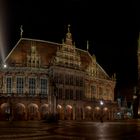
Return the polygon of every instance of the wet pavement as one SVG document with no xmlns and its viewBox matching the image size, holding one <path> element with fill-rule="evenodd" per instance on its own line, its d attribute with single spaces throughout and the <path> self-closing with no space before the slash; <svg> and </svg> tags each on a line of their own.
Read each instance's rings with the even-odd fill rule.
<svg viewBox="0 0 140 140">
<path fill-rule="evenodd" d="M 95 122 L 65 121 L 60 121 L 57 123 L 48 123 L 37 121 L 16 121 L 10 122 L 6 121 L 0 122 L 0 140 L 16 140 L 14 139 L 23 140 L 73 140 L 140 140 L 140 121 L 136 120 L 135 121 L 107 122 L 102 122 L 104 123 L 99 122 Z"/>
</svg>

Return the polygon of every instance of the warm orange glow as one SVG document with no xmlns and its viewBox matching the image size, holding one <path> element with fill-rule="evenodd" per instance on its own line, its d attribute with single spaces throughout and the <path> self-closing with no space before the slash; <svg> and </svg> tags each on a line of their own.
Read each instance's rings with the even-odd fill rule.
<svg viewBox="0 0 140 140">
<path fill-rule="evenodd" d="M 91 110 L 92 109 L 91 106 L 86 106 L 86 109 Z"/>
<path fill-rule="evenodd" d="M 62 107 L 62 106 L 58 104 L 57 107 L 59 109 L 63 108 Z"/>
<path fill-rule="evenodd" d="M 71 105 L 67 105 L 66 108 L 68 109 L 72 109 L 72 106 Z"/>
<path fill-rule="evenodd" d="M 100 110 L 100 107 L 95 107 L 96 110 Z"/>
<path fill-rule="evenodd" d="M 109 109 L 106 107 L 102 110 L 107 111 Z"/>
</svg>

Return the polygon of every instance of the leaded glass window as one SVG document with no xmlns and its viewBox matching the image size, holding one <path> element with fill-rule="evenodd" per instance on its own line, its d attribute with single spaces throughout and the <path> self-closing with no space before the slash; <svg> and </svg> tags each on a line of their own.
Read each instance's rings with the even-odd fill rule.
<svg viewBox="0 0 140 140">
<path fill-rule="evenodd" d="M 23 77 L 17 77 L 17 94 L 19 95 L 23 95 L 24 89 L 24 81 Z"/>
<path fill-rule="evenodd" d="M 41 95 L 45 96 L 46 94 L 47 96 L 47 79 L 40 79 L 40 85 L 41 91 Z"/>
<path fill-rule="evenodd" d="M 7 90 L 7 94 L 10 95 L 12 94 L 12 77 L 7 77 L 6 80 L 6 84 L 7 82 L 6 86 Z"/>
<path fill-rule="evenodd" d="M 35 95 L 36 89 L 36 78 L 29 78 L 29 95 L 32 95 L 30 96 Z"/>
</svg>

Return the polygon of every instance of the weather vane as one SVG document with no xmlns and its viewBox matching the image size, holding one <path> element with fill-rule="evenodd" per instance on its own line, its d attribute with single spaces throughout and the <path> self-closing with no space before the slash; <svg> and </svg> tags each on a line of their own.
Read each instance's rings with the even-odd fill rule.
<svg viewBox="0 0 140 140">
<path fill-rule="evenodd" d="M 20 31 L 20 35 L 22 39 L 23 33 L 23 26 L 21 24 Z"/>
<path fill-rule="evenodd" d="M 70 34 L 70 24 L 68 24 L 68 31 Z"/>
</svg>

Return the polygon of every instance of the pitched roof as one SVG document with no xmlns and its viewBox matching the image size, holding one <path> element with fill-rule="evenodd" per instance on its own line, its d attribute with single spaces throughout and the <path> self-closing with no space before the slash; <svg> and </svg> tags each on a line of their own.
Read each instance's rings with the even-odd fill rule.
<svg viewBox="0 0 140 140">
<path fill-rule="evenodd" d="M 29 54 L 31 49 L 31 46 L 36 46 L 36 49 L 38 53 L 41 57 L 41 67 L 43 67 L 48 66 L 53 57 L 56 55 L 57 49 L 57 48 L 62 46 L 62 44 L 60 44 L 52 42 L 42 40 L 32 39 L 25 38 L 21 38 L 17 43 L 15 46 L 8 55 L 5 60 L 5 63 L 9 65 L 7 66 L 26 66 L 27 58 L 27 54 Z M 92 64 L 92 59 L 93 59 L 90 53 L 87 51 L 80 49 L 76 48 L 76 50 L 80 55 L 81 62 L 81 66 L 83 70 L 88 69 L 86 68 Z M 97 64 L 95 64 L 99 71 L 104 76 L 109 78 L 108 74 L 107 74 L 101 66 L 96 62 L 95 63 Z"/>
<path fill-rule="evenodd" d="M 57 47 L 61 46 L 61 44 L 59 44 L 47 41 L 32 39 L 25 38 L 21 38 L 17 43 L 15 46 L 8 55 L 5 60 L 6 63 L 10 66 L 16 65 L 19 66 L 25 66 L 25 64 L 27 60 L 27 54 L 30 53 L 31 45 L 36 46 L 36 49 L 38 53 L 41 57 L 41 65 L 44 66 L 48 65 L 48 64 L 50 60 L 55 54 L 57 50 Z"/>
</svg>

